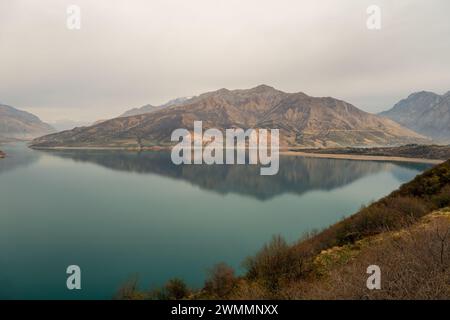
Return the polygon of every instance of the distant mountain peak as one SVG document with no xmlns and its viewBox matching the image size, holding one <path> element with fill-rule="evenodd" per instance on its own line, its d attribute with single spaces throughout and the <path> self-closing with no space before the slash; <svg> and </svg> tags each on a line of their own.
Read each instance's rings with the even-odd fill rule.
<svg viewBox="0 0 450 320">
<path fill-rule="evenodd" d="M 438 94 L 428 91 L 421 91 L 410 94 L 406 99 L 403 99 L 397 103 L 389 110 L 382 112 L 381 115 L 391 119 L 408 128 L 433 139 L 438 142 L 446 143 L 450 141 L 450 91 L 442 96 Z"/>
<path fill-rule="evenodd" d="M 194 98 L 194 97 L 190 96 L 192 97 L 181 97 L 174 99 L 171 100 L 164 104 L 158 106 L 150 105 L 152 104 L 147 104 L 141 107 L 131 109 L 127 111 L 118 117 L 126 117 L 144 114 L 149 113 L 173 106 L 177 106 L 181 105 Z"/>
<path fill-rule="evenodd" d="M 265 84 L 261 84 L 249 90 L 252 91 L 260 92 L 269 91 L 280 91 L 273 87 Z"/>
<path fill-rule="evenodd" d="M 423 96 L 439 96 L 439 95 L 435 93 L 430 91 L 423 90 L 421 91 L 415 92 L 410 94 L 407 99 L 420 97 Z"/>
</svg>

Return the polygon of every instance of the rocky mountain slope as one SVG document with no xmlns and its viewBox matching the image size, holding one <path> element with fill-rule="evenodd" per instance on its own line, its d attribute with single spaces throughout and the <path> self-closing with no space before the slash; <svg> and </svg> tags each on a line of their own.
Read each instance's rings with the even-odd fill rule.
<svg viewBox="0 0 450 320">
<path fill-rule="evenodd" d="M 439 142 L 450 143 L 450 91 L 443 95 L 439 95 L 432 92 L 423 91 L 412 94 L 407 98 L 400 101 L 391 109 L 379 114 L 395 121 L 404 126 L 421 134 L 429 137 Z"/>
<path fill-rule="evenodd" d="M 428 142 L 422 136 L 388 119 L 364 112 L 346 102 L 329 97 L 323 98 L 312 97 L 302 93 L 286 93 L 264 85 L 245 90 L 232 90 L 222 89 L 195 97 L 178 106 L 171 106 L 153 112 L 135 116 L 116 118 L 90 127 L 80 128 L 39 138 L 33 141 L 33 147 L 122 147 L 127 148 L 159 146 L 172 144 L 170 140 L 171 133 L 178 128 L 193 130 L 194 121 L 203 120 L 203 129 L 212 128 L 224 129 L 238 127 L 245 129 L 252 128 L 280 129 L 280 142 L 282 146 L 301 146 L 318 147 L 388 145 Z"/>
<path fill-rule="evenodd" d="M 16 109 L 10 106 L 0 104 L 0 137 L 3 140 L 13 139 L 28 140 L 51 133 L 55 131 L 51 126 L 43 122 L 36 116 L 27 112 Z"/>
</svg>

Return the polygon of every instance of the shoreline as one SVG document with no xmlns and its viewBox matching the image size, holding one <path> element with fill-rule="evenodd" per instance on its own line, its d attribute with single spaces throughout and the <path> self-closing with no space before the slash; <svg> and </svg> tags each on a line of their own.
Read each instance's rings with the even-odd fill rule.
<svg viewBox="0 0 450 320">
<path fill-rule="evenodd" d="M 382 156 L 362 155 L 348 154 L 316 153 L 287 150 L 281 150 L 278 154 L 285 156 L 296 156 L 312 158 L 333 159 L 349 160 L 368 161 L 380 161 L 403 162 L 433 164 L 441 164 L 447 160 L 436 159 L 416 158 L 392 156 Z M 130 147 L 29 147 L 34 150 L 67 150 L 108 150 L 137 152 L 144 151 L 166 151 L 171 149 L 171 146 L 156 146 L 154 147 L 146 147 L 142 148 Z"/>
<path fill-rule="evenodd" d="M 310 153 L 298 151 L 282 151 L 279 153 L 288 156 L 297 156 L 314 158 L 335 159 L 349 160 L 370 161 L 382 161 L 405 162 L 423 163 L 430 164 L 440 164 L 446 161 L 446 160 L 435 159 L 415 158 L 402 157 L 392 156 L 376 156 L 366 155 L 344 154 L 336 154 L 314 153 Z"/>
</svg>

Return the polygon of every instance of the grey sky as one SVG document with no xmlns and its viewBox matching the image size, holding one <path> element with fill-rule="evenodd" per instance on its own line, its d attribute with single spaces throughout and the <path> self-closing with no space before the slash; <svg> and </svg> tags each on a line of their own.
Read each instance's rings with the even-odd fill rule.
<svg viewBox="0 0 450 320">
<path fill-rule="evenodd" d="M 248 88 L 264 83 L 288 92 L 302 91 L 313 96 L 332 96 L 343 99 L 366 111 L 375 112 L 386 109 L 413 91 L 428 90 L 443 93 L 450 90 L 450 1 L 446 0 L 369 0 L 309 0 L 141 0 L 0 0 L 0 101 L 32 112 L 47 121 L 66 119 L 85 121 L 114 117 L 127 109 L 147 104 L 160 104 L 172 98 L 193 95 L 221 88 Z M 366 28 L 366 8 L 373 3 L 382 8 L 382 30 L 372 32 Z M 78 32 L 66 29 L 66 7 L 70 4 L 80 5 L 82 12 L 82 27 Z"/>
</svg>

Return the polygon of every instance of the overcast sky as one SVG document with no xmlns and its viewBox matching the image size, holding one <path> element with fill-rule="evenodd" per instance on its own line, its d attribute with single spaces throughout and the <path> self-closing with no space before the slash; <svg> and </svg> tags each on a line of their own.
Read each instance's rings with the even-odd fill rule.
<svg viewBox="0 0 450 320">
<path fill-rule="evenodd" d="M 0 102 L 30 111 L 50 122 L 60 119 L 88 121 L 115 117 L 127 109 L 150 103 L 156 105 L 175 97 L 195 95 L 220 88 L 249 88 L 264 83 L 288 92 L 301 91 L 314 96 L 331 96 L 345 100 L 366 111 L 377 112 L 389 108 L 400 99 L 415 91 L 428 90 L 443 93 L 450 90 L 450 0 L 369 0 L 269 0 L 32 0 L 0 0 Z M 382 12 L 382 28 L 378 31 L 368 30 L 366 8 L 372 4 L 380 5 Z M 66 26 L 66 7 L 76 3 L 81 9 L 81 30 L 69 30 Z"/>
</svg>

